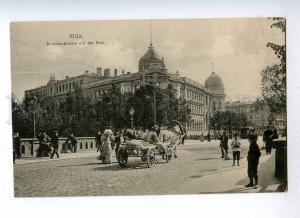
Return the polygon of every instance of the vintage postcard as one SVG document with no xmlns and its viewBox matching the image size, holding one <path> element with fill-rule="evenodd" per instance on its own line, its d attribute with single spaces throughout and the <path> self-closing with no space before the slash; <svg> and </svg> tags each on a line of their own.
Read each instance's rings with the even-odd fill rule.
<svg viewBox="0 0 300 218">
<path fill-rule="evenodd" d="M 286 60 L 286 18 L 270 18 L 131 20 L 99 21 L 12 22 L 10 27 L 12 95 L 13 156 L 14 168 L 14 189 L 16 197 L 90 196 L 143 195 L 169 195 L 184 194 L 282 192 L 287 190 Z"/>
</svg>

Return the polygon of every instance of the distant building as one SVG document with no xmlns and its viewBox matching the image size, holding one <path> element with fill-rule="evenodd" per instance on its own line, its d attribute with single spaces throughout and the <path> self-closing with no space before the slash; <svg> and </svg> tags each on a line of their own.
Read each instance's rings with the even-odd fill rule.
<svg viewBox="0 0 300 218">
<path fill-rule="evenodd" d="M 185 77 L 180 76 L 179 72 L 173 73 L 169 73 L 164 62 L 164 57 L 160 58 L 154 49 L 151 42 L 147 51 L 139 60 L 138 72 L 132 73 L 123 71 L 120 75 L 115 68 L 112 75 L 110 69 L 105 69 L 102 73 L 102 68 L 98 67 L 95 74 L 87 71 L 82 75 L 74 77 L 67 77 L 63 80 L 57 81 L 52 74 L 49 81 L 46 85 L 37 88 L 25 91 L 25 95 L 32 93 L 38 97 L 53 96 L 63 98 L 69 92 L 75 91 L 76 87 L 80 87 L 86 91 L 91 96 L 95 99 L 100 99 L 102 94 L 113 87 L 118 88 L 122 93 L 127 92 L 135 92 L 141 85 L 154 85 L 163 89 L 170 84 L 177 90 L 177 98 L 181 97 L 185 99 L 191 111 L 191 121 L 186 124 L 187 135 L 199 135 L 202 133 L 206 134 L 209 128 L 209 118 L 217 111 L 225 111 L 225 97 L 224 86 L 220 77 L 213 71 L 205 82 L 205 86 Z"/>
<path fill-rule="evenodd" d="M 251 101 L 243 102 L 238 101 L 234 102 L 226 102 L 225 107 L 226 111 L 229 111 L 238 114 L 245 114 L 251 126 L 257 129 L 261 134 L 264 129 L 266 129 L 266 126 L 271 125 L 276 128 L 280 132 L 282 132 L 286 125 L 286 119 L 284 114 L 272 114 L 267 104 L 262 102 L 261 104 L 257 104 L 256 101 Z"/>
</svg>

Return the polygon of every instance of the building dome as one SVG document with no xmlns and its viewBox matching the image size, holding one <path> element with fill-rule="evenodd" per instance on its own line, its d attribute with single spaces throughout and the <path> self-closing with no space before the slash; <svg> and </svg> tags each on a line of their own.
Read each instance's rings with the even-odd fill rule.
<svg viewBox="0 0 300 218">
<path fill-rule="evenodd" d="M 147 51 L 141 59 L 144 61 L 151 61 L 149 62 L 156 61 L 161 61 L 161 59 L 154 49 L 154 48 L 151 43 L 150 46 L 149 46 Z"/>
<path fill-rule="evenodd" d="M 212 72 L 210 76 L 206 79 L 205 83 L 205 87 L 216 92 L 220 93 L 224 93 L 224 86 L 221 78 L 214 72 Z"/>
<path fill-rule="evenodd" d="M 148 69 L 152 67 L 150 66 L 154 64 L 160 68 L 164 69 L 165 67 L 163 58 L 160 58 L 159 56 L 154 49 L 154 46 L 153 48 L 152 43 L 150 43 L 150 47 L 149 45 L 148 49 L 144 55 L 140 58 L 139 63 L 139 70 Z"/>
</svg>

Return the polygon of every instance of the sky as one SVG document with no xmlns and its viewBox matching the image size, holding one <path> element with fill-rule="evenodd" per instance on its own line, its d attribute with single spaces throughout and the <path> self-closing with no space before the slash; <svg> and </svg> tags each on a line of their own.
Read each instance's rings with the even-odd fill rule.
<svg viewBox="0 0 300 218">
<path fill-rule="evenodd" d="M 10 27 L 11 35 L 11 53 L 12 91 L 19 100 L 24 96 L 24 91 L 46 84 L 51 74 L 55 74 L 56 79 L 63 79 L 67 76 L 75 76 L 83 74 L 85 70 L 96 73 L 96 67 L 118 69 L 119 74 L 123 69 L 127 72 L 137 72 L 139 58 L 143 56 L 149 45 L 152 31 L 152 40 L 154 48 L 160 57 L 164 57 L 165 63 L 169 73 L 174 73 L 178 70 L 180 75 L 194 80 L 202 84 L 211 73 L 213 68 L 223 81 L 228 100 L 247 99 L 254 99 L 260 96 L 261 90 L 261 71 L 267 66 L 279 62 L 272 49 L 266 47 L 267 42 L 283 43 L 284 37 L 280 30 L 270 27 L 273 21 L 266 18 L 251 19 L 197 19 L 175 20 L 152 20 L 150 25 L 150 20 L 94 21 L 32 22 L 20 22 L 12 23 Z M 95 43 L 91 45 L 47 45 L 47 43 L 60 42 L 84 42 L 82 41 Z M 80 34 L 82 38 L 76 39 L 69 37 L 70 34 Z M 95 45 L 96 41 L 101 42 Z"/>
</svg>

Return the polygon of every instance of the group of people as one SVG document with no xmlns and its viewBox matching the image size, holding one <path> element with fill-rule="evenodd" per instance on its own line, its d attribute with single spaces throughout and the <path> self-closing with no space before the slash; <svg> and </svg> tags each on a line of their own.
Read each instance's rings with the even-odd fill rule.
<svg viewBox="0 0 300 218">
<path fill-rule="evenodd" d="M 121 144 L 126 142 L 126 141 L 134 139 L 147 141 L 150 144 L 154 144 L 158 146 L 162 150 L 167 149 L 163 145 L 164 143 L 169 142 L 174 145 L 174 137 L 170 137 L 170 135 L 166 134 L 167 128 L 155 126 L 145 130 L 139 129 L 137 130 L 133 129 L 129 129 L 117 130 L 114 134 L 110 127 L 107 127 L 103 132 L 99 131 L 95 137 L 96 142 L 97 152 L 100 152 L 98 159 L 107 164 L 112 163 L 112 153 L 115 149 L 115 155 L 117 159 L 118 153 L 119 148 Z M 174 150 L 174 157 L 177 158 L 176 150 Z M 185 141 L 182 140 L 181 143 Z"/>
<path fill-rule="evenodd" d="M 257 133 L 256 135 L 254 128 L 253 130 L 249 131 L 248 138 L 249 144 L 249 148 L 247 156 L 248 165 L 247 169 L 247 173 L 250 181 L 249 182 L 245 187 L 253 187 L 257 186 L 258 182 L 258 177 L 257 170 L 259 162 L 259 159 L 261 155 L 260 149 L 257 143 L 258 137 Z M 240 159 L 241 145 L 240 141 L 238 139 L 237 134 L 234 134 L 231 143 L 233 162 L 232 166 L 235 166 L 235 162 L 237 162 L 237 166 L 241 166 L 239 164 Z M 224 131 L 222 135 L 219 137 L 222 156 L 221 158 L 228 160 L 228 136 L 226 132 Z"/>
<path fill-rule="evenodd" d="M 59 132 L 55 130 L 50 138 L 45 132 L 39 134 L 37 138 L 38 138 L 39 142 L 39 146 L 36 152 L 36 157 L 50 157 L 52 160 L 55 154 L 58 159 L 59 157 L 59 151 L 58 153 L 59 145 Z M 69 149 L 71 152 L 76 153 L 77 151 L 77 140 L 73 133 L 71 133 L 63 144 L 62 148 L 61 153 L 67 153 Z"/>
<path fill-rule="evenodd" d="M 244 187 L 253 187 L 257 186 L 258 182 L 258 175 L 257 170 L 261 153 L 260 149 L 257 143 L 258 137 L 257 131 L 253 128 L 249 131 L 248 135 L 249 149 L 248 148 L 247 160 L 248 164 L 247 167 L 247 171 L 249 179 L 249 183 Z M 263 133 L 263 140 L 265 147 L 266 155 L 271 154 L 272 148 L 272 141 L 279 138 L 278 134 L 276 129 L 271 127 L 272 126 L 267 126 L 267 129 Z M 240 149 L 241 144 L 237 138 L 237 134 L 234 134 L 231 144 L 232 152 L 233 162 L 232 166 L 235 166 L 235 162 L 237 161 L 237 165 L 239 166 L 241 147 Z M 222 154 L 222 158 L 228 159 L 228 137 L 225 130 L 222 135 L 219 137 Z"/>
</svg>

